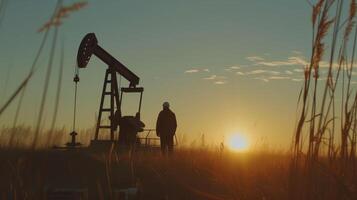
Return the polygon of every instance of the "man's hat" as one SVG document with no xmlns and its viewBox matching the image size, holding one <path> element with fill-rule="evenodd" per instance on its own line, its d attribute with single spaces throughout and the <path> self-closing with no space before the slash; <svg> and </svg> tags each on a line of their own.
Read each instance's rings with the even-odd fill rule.
<svg viewBox="0 0 357 200">
<path fill-rule="evenodd" d="M 169 102 L 164 102 L 163 105 L 163 107 L 167 108 L 171 107 L 170 106 Z"/>
</svg>

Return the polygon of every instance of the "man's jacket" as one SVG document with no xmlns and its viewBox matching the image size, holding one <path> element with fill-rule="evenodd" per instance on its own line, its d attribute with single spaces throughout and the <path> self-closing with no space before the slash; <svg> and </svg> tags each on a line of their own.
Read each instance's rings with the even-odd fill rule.
<svg viewBox="0 0 357 200">
<path fill-rule="evenodd" d="M 175 135 L 176 130 L 177 126 L 177 123 L 175 114 L 169 109 L 163 109 L 159 114 L 156 125 L 156 132 L 159 137 L 162 135 L 168 136 L 172 136 Z"/>
</svg>

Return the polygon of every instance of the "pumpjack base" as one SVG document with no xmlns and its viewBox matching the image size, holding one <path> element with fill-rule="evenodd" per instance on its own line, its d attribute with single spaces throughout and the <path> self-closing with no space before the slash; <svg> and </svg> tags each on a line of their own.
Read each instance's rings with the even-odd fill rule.
<svg viewBox="0 0 357 200">
<path fill-rule="evenodd" d="M 114 144 L 114 147 L 118 146 L 116 141 L 106 140 L 91 140 L 89 147 L 90 149 L 99 150 L 109 150 Z"/>
<path fill-rule="evenodd" d="M 126 151 L 130 149 L 130 147 L 125 145 L 121 145 L 117 142 L 119 141 L 103 140 L 91 140 L 90 144 L 88 148 L 89 150 L 96 151 L 108 151 L 112 148 L 119 152 L 122 151 Z M 135 146 L 135 150 L 138 151 L 151 152 L 155 152 L 160 150 L 160 146 L 151 146 L 143 144 L 138 144 Z"/>
<path fill-rule="evenodd" d="M 53 149 L 62 150 L 72 150 L 85 149 L 85 147 L 84 147 L 79 143 L 77 144 L 74 146 L 73 146 L 66 144 L 66 146 L 59 146 L 55 145 L 51 148 Z"/>
</svg>

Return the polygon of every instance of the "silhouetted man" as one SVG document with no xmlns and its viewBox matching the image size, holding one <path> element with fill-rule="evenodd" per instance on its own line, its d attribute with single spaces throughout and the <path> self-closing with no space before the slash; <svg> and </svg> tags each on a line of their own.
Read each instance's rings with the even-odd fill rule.
<svg viewBox="0 0 357 200">
<path fill-rule="evenodd" d="M 161 150 L 164 155 L 168 152 L 171 153 L 173 152 L 174 138 L 177 126 L 177 123 L 175 114 L 170 110 L 170 106 L 168 102 L 164 102 L 163 105 L 163 110 L 159 113 L 156 125 L 156 130 L 157 136 L 161 137 L 160 138 Z"/>
</svg>

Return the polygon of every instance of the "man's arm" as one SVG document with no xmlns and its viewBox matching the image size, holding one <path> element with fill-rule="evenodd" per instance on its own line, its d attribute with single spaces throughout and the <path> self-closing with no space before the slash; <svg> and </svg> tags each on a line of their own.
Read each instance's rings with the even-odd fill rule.
<svg viewBox="0 0 357 200">
<path fill-rule="evenodd" d="M 160 112 L 157 119 L 156 126 L 156 133 L 159 138 L 160 136 L 160 129 L 161 121 L 160 123 L 161 117 L 161 112 Z"/>
<path fill-rule="evenodd" d="M 173 123 L 174 121 L 173 126 L 173 133 L 175 134 L 177 127 L 177 123 L 176 116 L 173 112 Z"/>
</svg>

